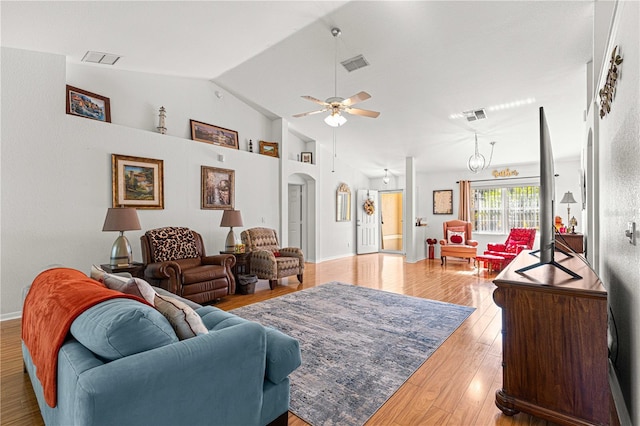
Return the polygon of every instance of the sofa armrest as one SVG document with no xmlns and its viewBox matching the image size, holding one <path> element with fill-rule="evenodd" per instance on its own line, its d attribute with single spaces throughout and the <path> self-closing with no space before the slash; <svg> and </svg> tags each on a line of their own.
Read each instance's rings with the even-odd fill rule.
<svg viewBox="0 0 640 426">
<path fill-rule="evenodd" d="M 181 267 L 177 262 L 171 261 L 161 262 L 151 263 L 146 266 L 144 274 L 145 278 L 149 279 L 152 284 L 158 284 L 170 292 L 177 295 L 181 294 L 181 290 L 179 287 L 181 273 Z"/>
<path fill-rule="evenodd" d="M 296 369 L 301 365 L 301 354 L 299 344 L 297 340 L 273 328 L 266 327 L 267 346 L 266 349 L 266 378 L 272 382 L 277 384 L 284 380 Z"/>
<path fill-rule="evenodd" d="M 501 243 L 488 243 L 487 246 L 487 250 L 490 251 L 505 252 L 506 250 L 506 245 Z"/>
<path fill-rule="evenodd" d="M 289 257 L 297 257 L 299 260 L 301 269 L 304 268 L 304 255 L 302 249 L 294 247 L 287 247 L 280 249 L 280 251 L 281 255 Z"/>
<path fill-rule="evenodd" d="M 471 240 L 466 240 L 466 245 L 474 247 L 477 247 L 478 245 L 478 241 L 469 239 Z"/>
<path fill-rule="evenodd" d="M 236 263 L 236 259 L 234 255 L 230 254 L 221 254 L 219 255 L 215 255 L 205 256 L 201 258 L 202 264 L 210 265 L 214 265 L 225 266 L 230 270 Z"/>
<path fill-rule="evenodd" d="M 211 424 L 213 418 L 217 424 L 259 424 L 265 373 L 266 333 L 263 327 L 257 323 L 247 322 L 159 348 L 123 358 L 90 370 L 80 376 L 77 396 L 78 406 L 83 408 L 76 419 L 75 424 L 145 424 L 164 425 L 187 424 Z"/>
<path fill-rule="evenodd" d="M 440 245 L 447 245 L 448 243 L 449 242 L 445 239 L 441 239 L 439 242 Z"/>
</svg>

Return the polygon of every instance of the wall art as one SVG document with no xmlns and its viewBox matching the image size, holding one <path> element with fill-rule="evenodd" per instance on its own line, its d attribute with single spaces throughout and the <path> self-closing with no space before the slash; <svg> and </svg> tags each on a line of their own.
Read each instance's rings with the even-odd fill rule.
<svg viewBox="0 0 640 426">
<path fill-rule="evenodd" d="M 201 209 L 230 210 L 234 208 L 235 188 L 235 170 L 217 168 L 205 166 L 201 166 Z"/>
<path fill-rule="evenodd" d="M 68 114 L 96 120 L 106 122 L 111 122 L 110 107 L 110 102 L 109 98 L 68 85 L 66 85 L 66 113 Z"/>
<path fill-rule="evenodd" d="M 140 209 L 164 209 L 163 186 L 163 160 L 112 154 L 112 207 L 132 207 Z"/>
<path fill-rule="evenodd" d="M 192 140 L 226 147 L 230 148 L 239 149 L 238 136 L 238 132 L 233 130 L 223 128 L 191 119 L 190 122 Z"/>
<path fill-rule="evenodd" d="M 453 190 L 434 190 L 433 193 L 433 214 L 453 214 L 453 208 L 452 204 Z"/>
<path fill-rule="evenodd" d="M 279 157 L 278 148 L 278 144 L 277 142 L 273 142 L 259 141 L 259 153 L 265 155 L 274 157 L 278 158 Z"/>
</svg>

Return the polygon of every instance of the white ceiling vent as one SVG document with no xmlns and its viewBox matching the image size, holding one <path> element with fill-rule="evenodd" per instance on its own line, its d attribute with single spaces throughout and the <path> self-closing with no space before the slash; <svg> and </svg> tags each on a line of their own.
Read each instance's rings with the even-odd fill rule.
<svg viewBox="0 0 640 426">
<path fill-rule="evenodd" d="M 479 110 L 475 110 L 467 111 L 463 112 L 464 117 L 470 122 L 487 118 L 486 113 L 484 109 L 477 109 Z"/>
<path fill-rule="evenodd" d="M 364 55 L 358 55 L 358 56 L 348 59 L 342 62 L 341 63 L 347 71 L 351 72 L 369 65 L 368 61 L 362 56 Z"/>
<path fill-rule="evenodd" d="M 92 51 L 87 51 L 83 58 L 82 57 L 82 62 L 86 62 L 102 64 L 109 65 L 113 65 L 122 57 L 117 55 L 105 53 L 96 52 Z"/>
</svg>

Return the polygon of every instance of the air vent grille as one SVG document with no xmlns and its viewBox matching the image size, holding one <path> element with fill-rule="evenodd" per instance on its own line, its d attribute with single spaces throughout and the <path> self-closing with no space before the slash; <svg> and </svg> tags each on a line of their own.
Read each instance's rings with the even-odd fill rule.
<svg viewBox="0 0 640 426">
<path fill-rule="evenodd" d="M 463 112 L 464 117 L 470 122 L 487 118 L 486 113 L 484 109 L 477 109 L 479 110 L 475 110 L 467 111 Z"/>
<path fill-rule="evenodd" d="M 102 64 L 109 65 L 113 65 L 122 57 L 117 55 L 92 51 L 87 51 L 83 58 L 82 57 L 82 62 L 86 62 Z"/>
<path fill-rule="evenodd" d="M 358 56 L 348 59 L 342 62 L 341 63 L 347 71 L 351 72 L 369 65 L 368 61 L 362 56 L 364 55 L 358 55 Z"/>
</svg>

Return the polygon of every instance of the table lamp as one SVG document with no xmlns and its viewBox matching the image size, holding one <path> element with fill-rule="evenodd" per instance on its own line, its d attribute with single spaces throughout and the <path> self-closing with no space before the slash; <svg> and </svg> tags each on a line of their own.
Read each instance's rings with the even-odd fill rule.
<svg viewBox="0 0 640 426">
<path fill-rule="evenodd" d="M 566 203 L 567 205 L 568 214 L 567 219 L 567 226 L 570 226 L 571 221 L 570 210 L 570 204 L 576 203 L 576 202 L 573 196 L 572 192 L 568 191 L 564 195 L 560 203 Z"/>
<path fill-rule="evenodd" d="M 105 220 L 102 231 L 119 231 L 120 235 L 115 241 L 112 247 L 110 265 L 115 266 L 127 266 L 133 262 L 131 247 L 128 240 L 124 235 L 124 231 L 135 230 L 140 230 L 141 228 L 138 217 L 137 212 L 135 208 L 109 208 Z"/>
<path fill-rule="evenodd" d="M 233 227 L 243 226 L 242 218 L 239 210 L 224 210 L 222 218 L 220 225 L 222 227 L 230 227 L 230 230 L 226 238 L 225 247 L 225 251 L 231 252 L 235 251 L 236 237 L 234 232 Z"/>
</svg>

